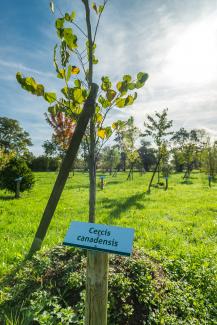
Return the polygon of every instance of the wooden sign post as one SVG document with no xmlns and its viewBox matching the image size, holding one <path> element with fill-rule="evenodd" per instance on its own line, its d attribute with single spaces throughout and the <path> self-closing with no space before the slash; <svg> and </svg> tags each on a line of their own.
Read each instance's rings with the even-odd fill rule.
<svg viewBox="0 0 217 325">
<path fill-rule="evenodd" d="M 105 176 L 100 176 L 100 187 L 103 191 L 105 183 L 104 182 Z"/>
<path fill-rule="evenodd" d="M 79 222 L 72 222 L 63 243 L 65 245 L 83 248 L 88 250 L 87 278 L 86 281 L 86 306 L 85 325 L 107 325 L 108 280 L 108 253 L 112 253 L 121 255 L 130 256 L 132 252 L 132 248 L 134 233 L 134 229 L 130 228 L 126 228 L 83 222 Z M 90 313 L 92 317 L 89 318 Z"/>
<path fill-rule="evenodd" d="M 210 175 L 208 175 L 209 188 L 210 187 L 211 187 L 212 176 Z"/>
<path fill-rule="evenodd" d="M 20 198 L 20 185 L 23 177 L 19 177 L 15 179 L 16 185 L 16 189 L 15 198 Z"/>
</svg>

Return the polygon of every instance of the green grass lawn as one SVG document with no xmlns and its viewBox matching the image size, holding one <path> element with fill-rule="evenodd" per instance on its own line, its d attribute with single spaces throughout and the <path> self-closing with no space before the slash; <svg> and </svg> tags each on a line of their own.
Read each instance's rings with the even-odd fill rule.
<svg viewBox="0 0 217 325">
<path fill-rule="evenodd" d="M 122 269 L 115 273 L 110 267 L 110 297 L 109 314 L 111 325 L 135 324 L 131 319 L 131 312 L 143 324 L 142 319 L 146 319 L 145 324 L 154 324 L 175 325 L 180 324 L 217 325 L 217 256 L 216 252 L 217 208 L 217 184 L 209 189 L 206 175 L 194 171 L 190 184 L 182 184 L 182 174 L 172 175 L 169 180 L 169 190 L 153 188 L 151 194 L 145 194 L 150 177 L 149 173 L 142 175 L 135 173 L 133 181 L 126 181 L 127 174 L 121 173 L 114 177 L 106 175 L 106 185 L 104 190 L 97 189 L 96 222 L 135 228 L 135 254 L 132 258 L 123 258 Z M 72 271 L 76 263 L 72 259 L 69 265 L 67 249 L 55 247 L 54 252 L 37 255 L 27 266 L 18 267 L 15 277 L 7 277 L 1 282 L 0 299 L 0 321 L 6 317 L 15 320 L 18 305 L 24 313 L 29 310 L 36 317 L 62 317 L 64 312 L 76 313 L 77 320 L 74 324 L 83 324 L 84 305 L 82 295 L 78 298 L 77 305 L 71 309 L 61 309 L 65 304 L 61 297 L 69 292 L 83 292 L 85 287 L 84 270 L 85 266 L 79 264 L 78 272 Z M 12 199 L 8 193 L 0 192 L 0 276 L 9 274 L 15 266 L 19 266 L 29 249 L 56 177 L 56 173 L 36 173 L 36 185 L 32 191 L 24 194 L 19 200 Z M 88 174 L 77 173 L 69 178 L 43 245 L 43 251 L 62 242 L 71 221 L 75 220 L 88 221 Z M 58 287 L 61 283 L 73 279 L 71 286 L 68 291 L 64 288 Z M 70 250 L 71 254 L 86 254 L 83 250 Z M 111 322 L 111 315 L 120 316 L 122 320 Z M 135 257 L 141 253 L 146 258 L 136 262 Z M 41 324 L 61 324 L 51 319 Z M 55 316 L 50 316 L 53 304 L 57 310 Z M 121 313 L 116 307 L 120 298 Z M 123 263 L 129 263 L 132 275 L 130 279 L 128 265 Z M 24 324 L 9 321 L 5 324 Z M 48 274 L 53 274 L 53 278 L 47 279 Z M 118 259 L 112 259 L 115 266 Z M 14 309 L 15 317 L 10 309 Z M 140 308 L 136 307 L 139 300 Z M 141 248 L 143 253 L 136 250 Z M 132 301 L 136 302 L 134 308 Z"/>
<path fill-rule="evenodd" d="M 96 222 L 135 228 L 135 247 L 143 248 L 147 253 L 159 258 L 165 257 L 175 259 L 182 257 L 191 257 L 191 259 L 210 260 L 215 261 L 216 255 L 217 205 L 216 195 L 217 189 L 215 185 L 210 189 L 205 175 L 194 172 L 191 177 L 192 184 L 182 184 L 182 174 L 170 176 L 168 192 L 161 189 L 153 188 L 150 195 L 145 194 L 150 174 L 141 175 L 135 172 L 133 181 L 126 181 L 127 174 L 121 173 L 116 177 L 106 175 L 106 185 L 104 190 L 97 189 L 97 199 Z M 0 275 L 5 274 L 21 260 L 28 251 L 56 177 L 56 173 L 35 173 L 36 183 L 32 191 L 22 194 L 22 198 L 16 200 L 11 198 L 8 193 L 0 192 L 0 245 L 1 249 L 0 262 Z M 86 221 L 88 217 L 88 174 L 78 173 L 69 178 L 48 232 L 43 248 L 45 249 L 63 241 L 64 236 L 71 221 L 76 220 Z"/>
</svg>

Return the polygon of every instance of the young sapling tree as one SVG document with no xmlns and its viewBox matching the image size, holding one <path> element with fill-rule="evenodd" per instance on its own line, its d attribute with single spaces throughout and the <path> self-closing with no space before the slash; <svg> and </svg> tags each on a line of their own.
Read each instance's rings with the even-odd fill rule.
<svg viewBox="0 0 217 325">
<path fill-rule="evenodd" d="M 147 121 L 144 122 L 145 130 L 145 131 L 142 136 L 145 137 L 151 137 L 153 141 L 157 148 L 157 161 L 155 166 L 148 186 L 147 193 L 150 193 L 153 180 L 157 171 L 158 171 L 158 182 L 159 184 L 160 164 L 162 159 L 165 152 L 164 147 L 167 140 L 167 137 L 173 133 L 170 130 L 172 126 L 172 120 L 168 120 L 168 109 L 163 109 L 162 113 L 156 112 L 153 118 L 151 115 L 147 115 Z"/>
</svg>

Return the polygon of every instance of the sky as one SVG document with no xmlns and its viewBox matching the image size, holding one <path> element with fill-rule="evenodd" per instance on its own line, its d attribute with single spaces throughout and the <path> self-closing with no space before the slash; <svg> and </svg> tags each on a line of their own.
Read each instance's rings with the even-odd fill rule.
<svg viewBox="0 0 217 325">
<path fill-rule="evenodd" d="M 109 0 L 101 21 L 96 41 L 97 45 L 96 55 L 100 63 L 95 67 L 94 80 L 98 82 L 103 75 L 108 75 L 115 84 L 125 73 L 134 76 L 140 71 L 149 73 L 149 78 L 145 86 L 139 90 L 137 101 L 131 106 L 124 109 L 117 109 L 108 117 L 110 121 L 120 119 L 126 120 L 129 116 L 133 116 L 137 125 L 142 130 L 146 115 L 168 108 L 169 112 L 169 118 L 174 120 L 174 130 L 184 127 L 189 130 L 193 128 L 204 128 L 213 137 L 217 137 L 217 0 Z M 63 86 L 56 76 L 53 64 L 53 47 L 58 41 L 54 27 L 55 19 L 60 16 L 59 9 L 63 12 L 75 10 L 77 14 L 77 23 L 84 28 L 84 14 L 81 0 L 55 0 L 55 16 L 49 10 L 49 0 L 15 0 L 11 1 L 1 1 L 0 6 L 1 14 L 0 29 L 0 115 L 18 120 L 23 128 L 28 131 L 34 144 L 30 151 L 37 155 L 42 154 L 42 143 L 51 138 L 52 131 L 45 120 L 44 114 L 47 110 L 47 104 L 43 99 L 32 95 L 23 90 L 17 82 L 15 77 L 17 70 L 26 76 L 32 76 L 40 83 L 44 84 L 47 91 L 59 91 Z M 93 11 L 93 27 L 95 22 L 95 16 Z M 78 30 L 77 35 L 83 37 Z"/>
</svg>

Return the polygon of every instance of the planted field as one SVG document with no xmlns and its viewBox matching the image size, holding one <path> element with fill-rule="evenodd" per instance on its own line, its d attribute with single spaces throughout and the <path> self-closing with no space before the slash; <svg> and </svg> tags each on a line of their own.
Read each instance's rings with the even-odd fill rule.
<svg viewBox="0 0 217 325">
<path fill-rule="evenodd" d="M 217 186 L 208 189 L 206 176 L 199 173 L 194 173 L 191 180 L 192 184 L 182 184 L 182 175 L 177 174 L 171 177 L 168 191 L 153 188 L 151 195 L 146 195 L 145 192 L 150 174 L 142 175 L 135 173 L 133 181 L 126 181 L 126 174 L 121 173 L 116 177 L 106 176 L 106 185 L 103 191 L 98 188 L 97 193 L 97 222 L 102 223 L 132 227 L 136 229 L 135 247 L 139 247 L 154 255 L 161 255 L 169 257 L 174 257 L 190 255 L 194 256 L 215 258 L 217 219 Z M 0 223 L 1 236 L 0 240 L 1 250 L 1 274 L 6 273 L 27 253 L 46 204 L 56 177 L 56 173 L 35 173 L 36 183 L 34 188 L 31 192 L 23 194 L 21 199 L 17 200 L 12 199 L 7 193 L 1 192 L 0 207 L 1 218 Z M 78 173 L 74 176 L 70 176 L 51 224 L 43 247 L 46 248 L 62 242 L 70 221 L 75 220 L 86 221 L 88 217 L 88 174 Z"/>
<path fill-rule="evenodd" d="M 150 195 L 145 194 L 150 174 L 141 175 L 135 172 L 133 181 L 126 181 L 127 174 L 123 173 L 118 174 L 117 177 L 106 175 L 106 185 L 104 190 L 97 189 L 97 222 L 130 227 L 134 227 L 136 236 L 134 245 L 135 249 L 142 249 L 146 255 L 157 261 L 172 282 L 178 284 L 173 289 L 173 299 L 167 304 L 182 304 L 182 302 L 174 302 L 174 299 L 183 299 L 183 307 L 187 301 L 194 317 L 179 324 L 215 324 L 214 317 L 216 313 L 216 302 L 215 293 L 217 256 L 216 252 L 217 206 L 216 196 L 217 192 L 217 186 L 208 187 L 206 176 L 198 172 L 194 172 L 191 179 L 192 184 L 182 184 L 182 174 L 177 174 L 170 177 L 168 192 L 161 189 L 153 188 Z M 41 217 L 56 177 L 56 173 L 37 173 L 35 188 L 30 192 L 22 195 L 21 199 L 17 200 L 13 199 L 7 194 L 1 191 L 0 208 L 0 232 L 1 258 L 0 265 L 1 275 L 9 273 L 13 267 L 19 264 L 28 250 Z M 61 244 L 71 221 L 76 220 L 86 221 L 88 217 L 88 174 L 76 173 L 75 176 L 70 176 L 45 240 L 43 250 L 50 248 L 57 244 Z"/>
</svg>

